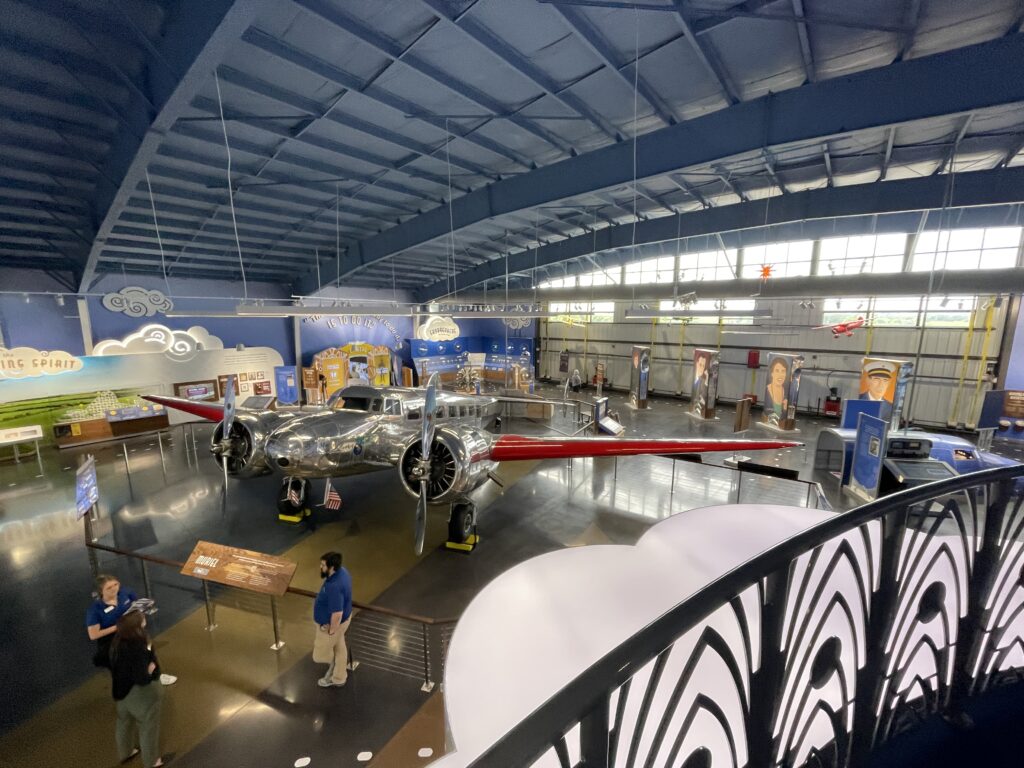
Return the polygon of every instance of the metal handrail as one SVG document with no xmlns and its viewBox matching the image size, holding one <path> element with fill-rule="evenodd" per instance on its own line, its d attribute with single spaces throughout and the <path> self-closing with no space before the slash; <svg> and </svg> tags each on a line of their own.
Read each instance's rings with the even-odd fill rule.
<svg viewBox="0 0 1024 768">
<path fill-rule="evenodd" d="M 509 730 L 507 734 L 471 763 L 474 768 L 520 766 L 530 765 L 551 748 L 564 753 L 564 734 L 578 722 L 583 726 L 583 734 L 589 730 L 583 719 L 594 715 L 599 727 L 608 727 L 607 697 L 682 636 L 745 590 L 789 566 L 798 557 L 842 534 L 865 524 L 938 497 L 992 483 L 1003 483 L 1024 477 L 1024 465 L 984 470 L 916 487 L 874 501 L 816 524 L 756 556 L 703 587 L 602 657 Z M 591 761 L 584 755 L 585 765 L 607 765 L 607 756 Z M 768 755 L 757 758 L 767 765 Z"/>
<path fill-rule="evenodd" d="M 431 618 L 403 612 L 388 608 L 360 602 L 353 600 L 353 607 L 363 610 L 432 626 L 457 623 L 458 619 L 453 617 L 443 618 Z M 95 542 L 87 541 L 85 546 L 98 550 L 109 552 L 115 554 L 181 570 L 185 563 L 151 555 L 129 551 Z M 285 592 L 315 599 L 317 592 L 295 587 L 288 586 Z"/>
</svg>

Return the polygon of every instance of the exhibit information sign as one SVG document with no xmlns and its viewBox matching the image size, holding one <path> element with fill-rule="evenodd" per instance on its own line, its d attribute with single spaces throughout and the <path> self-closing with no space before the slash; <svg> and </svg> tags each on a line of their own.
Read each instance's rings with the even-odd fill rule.
<svg viewBox="0 0 1024 768">
<path fill-rule="evenodd" d="M 283 405 L 290 405 L 297 404 L 299 399 L 298 379 L 298 375 L 296 366 L 276 366 L 274 370 L 276 385 L 278 402 Z"/>
<path fill-rule="evenodd" d="M 89 511 L 92 506 L 97 503 L 99 498 L 95 462 L 94 457 L 89 455 L 76 472 L 76 506 L 77 514 L 76 519 L 82 519 Z"/>
<path fill-rule="evenodd" d="M 984 402 L 977 426 L 981 429 L 995 429 L 994 436 L 1003 439 L 1024 440 L 1024 391 L 1012 390 L 996 390 L 986 393 Z"/>
<path fill-rule="evenodd" d="M 9 445 L 22 442 L 27 442 L 43 438 L 42 426 L 38 425 L 33 425 L 4 429 L 0 430 L 0 445 Z"/>
<path fill-rule="evenodd" d="M 281 595 L 285 593 L 297 567 L 297 563 L 275 556 L 200 540 L 195 547 L 181 570 L 182 574 L 264 594 Z"/>
<path fill-rule="evenodd" d="M 852 463 L 849 483 L 850 491 L 869 502 L 877 498 L 885 450 L 888 421 L 862 413 L 859 417 L 858 426 L 853 448 Z"/>
</svg>

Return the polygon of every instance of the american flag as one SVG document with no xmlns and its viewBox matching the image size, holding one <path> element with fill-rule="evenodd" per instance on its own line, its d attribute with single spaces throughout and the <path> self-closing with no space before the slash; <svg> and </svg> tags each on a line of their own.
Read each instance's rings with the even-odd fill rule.
<svg viewBox="0 0 1024 768">
<path fill-rule="evenodd" d="M 298 493 L 294 486 L 290 486 L 288 492 L 288 498 L 291 503 L 296 507 L 301 506 L 301 501 Z"/>
<path fill-rule="evenodd" d="M 341 498 L 337 491 L 334 488 L 329 478 L 325 482 L 325 491 L 322 506 L 328 509 L 335 510 L 340 509 L 342 502 Z"/>
</svg>

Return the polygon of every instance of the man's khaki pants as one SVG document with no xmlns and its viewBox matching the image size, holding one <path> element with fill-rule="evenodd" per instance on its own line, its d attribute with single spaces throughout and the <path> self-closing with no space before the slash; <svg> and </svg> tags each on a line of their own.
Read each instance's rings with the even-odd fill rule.
<svg viewBox="0 0 1024 768">
<path fill-rule="evenodd" d="M 342 622 L 333 636 L 321 625 L 316 626 L 313 653 L 313 661 L 317 663 L 326 663 L 330 665 L 324 678 L 330 678 L 331 682 L 338 685 L 344 684 L 347 680 L 347 648 L 345 636 L 351 620 L 351 615 L 348 620 Z"/>
</svg>

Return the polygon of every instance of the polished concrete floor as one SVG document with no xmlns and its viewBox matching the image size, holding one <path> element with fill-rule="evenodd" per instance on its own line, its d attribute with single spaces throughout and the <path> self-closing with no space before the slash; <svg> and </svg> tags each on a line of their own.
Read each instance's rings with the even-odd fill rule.
<svg viewBox="0 0 1024 768">
<path fill-rule="evenodd" d="M 179 427 L 165 434 L 69 451 L 44 450 L 42 471 L 33 459 L 0 463 L 0 601 L 8 651 L 0 657 L 5 694 L 0 725 L 0 766 L 116 765 L 108 676 L 91 666 L 92 647 L 83 628 L 92 582 L 83 528 L 74 515 L 74 469 L 87 451 L 97 456 L 101 504 L 93 533 L 101 544 L 178 561 L 184 560 L 198 538 L 286 556 L 300 564 L 292 585 L 315 590 L 319 554 L 340 548 L 353 575 L 356 600 L 385 609 L 438 619 L 457 617 L 482 586 L 515 563 L 553 549 L 591 543 L 633 543 L 656 520 L 697 507 L 736 501 L 807 504 L 807 485 L 739 475 L 730 469 L 653 457 L 533 462 L 503 465 L 504 490 L 491 485 L 479 491 L 481 544 L 471 556 L 444 551 L 445 515 L 439 509 L 430 518 L 426 554 L 417 559 L 412 551 L 413 502 L 387 472 L 337 482 L 345 504 L 338 513 L 321 512 L 317 530 L 278 523 L 274 503 L 279 479 L 231 480 L 224 501 L 222 478 L 205 448 L 210 426 L 196 427 L 200 462 L 186 460 L 185 432 Z M 162 744 L 180 766 L 292 764 L 304 756 L 314 765 L 424 765 L 443 751 L 443 703 L 438 686 L 424 692 L 422 625 L 366 610 L 354 618 L 351 637 L 358 666 L 345 689 L 322 690 L 314 685 L 323 668 L 311 662 L 312 631 L 309 598 L 289 595 L 277 602 L 282 649 L 274 652 L 270 600 L 234 590 L 211 588 L 214 629 L 210 630 L 201 584 L 171 568 L 151 564 L 144 576 L 136 560 L 100 552 L 97 565 L 143 593 L 147 578 L 159 608 L 152 625 L 164 669 L 180 677 L 165 693 Z M 639 436 L 727 436 L 733 420 L 728 410 L 717 423 L 695 423 L 685 415 L 685 402 L 655 399 L 650 410 L 637 412 L 612 396 L 629 434 Z M 815 434 L 827 421 L 804 418 L 798 438 L 811 446 L 753 457 L 766 465 L 793 468 L 811 480 L 810 456 Z M 428 679 L 437 682 L 447 625 L 429 628 Z M 506 422 L 506 431 L 541 434 L 552 428 L 568 433 L 574 426 L 559 414 L 551 425 L 516 419 Z M 845 505 L 828 476 L 821 478 L 836 509 Z"/>
</svg>

